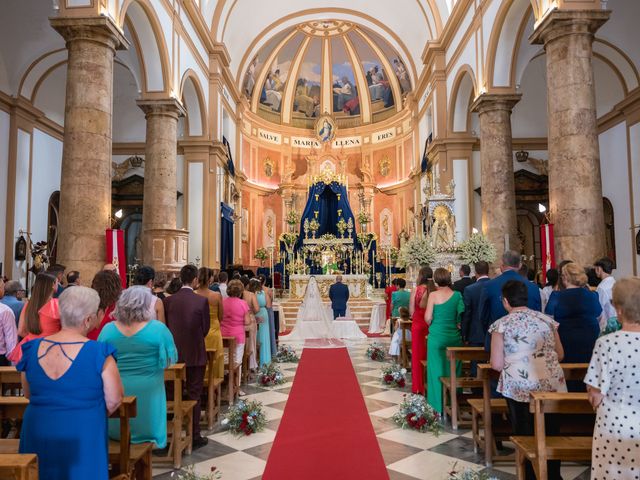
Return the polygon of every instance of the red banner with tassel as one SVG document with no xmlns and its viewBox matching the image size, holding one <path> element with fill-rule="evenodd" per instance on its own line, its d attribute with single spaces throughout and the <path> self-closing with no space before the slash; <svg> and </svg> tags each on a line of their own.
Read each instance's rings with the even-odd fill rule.
<svg viewBox="0 0 640 480">
<path fill-rule="evenodd" d="M 127 265 L 124 240 L 124 231 L 119 229 L 106 229 L 106 256 L 105 263 L 114 265 L 121 279 L 122 288 L 126 288 L 127 284 Z"/>
<path fill-rule="evenodd" d="M 550 269 L 556 267 L 555 259 L 554 238 L 554 233 L 553 224 L 546 223 L 540 226 L 541 253 L 542 265 L 542 281 L 544 285 L 546 282 L 546 272 Z"/>
</svg>

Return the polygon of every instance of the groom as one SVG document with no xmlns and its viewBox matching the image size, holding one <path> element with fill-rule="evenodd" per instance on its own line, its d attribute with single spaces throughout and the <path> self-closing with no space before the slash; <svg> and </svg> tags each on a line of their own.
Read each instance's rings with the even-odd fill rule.
<svg viewBox="0 0 640 480">
<path fill-rule="evenodd" d="M 344 317 L 346 314 L 347 303 L 349 299 L 349 290 L 348 286 L 342 283 L 342 275 L 336 275 L 336 282 L 329 288 L 329 298 L 331 300 L 334 320 L 338 317 Z"/>
</svg>

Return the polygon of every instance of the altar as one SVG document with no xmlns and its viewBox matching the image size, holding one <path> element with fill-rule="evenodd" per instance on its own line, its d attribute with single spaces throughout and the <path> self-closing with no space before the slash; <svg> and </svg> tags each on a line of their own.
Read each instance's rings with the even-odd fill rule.
<svg viewBox="0 0 640 480">
<path fill-rule="evenodd" d="M 342 274 L 342 282 L 348 286 L 350 294 L 350 298 L 366 298 L 366 287 L 369 276 L 365 274 Z M 293 274 L 289 277 L 290 285 L 290 290 L 291 298 L 300 299 L 304 297 L 309 280 L 312 275 Z M 327 299 L 329 294 L 329 289 L 331 285 L 335 283 L 336 275 L 314 275 L 319 287 L 323 299 Z"/>
</svg>

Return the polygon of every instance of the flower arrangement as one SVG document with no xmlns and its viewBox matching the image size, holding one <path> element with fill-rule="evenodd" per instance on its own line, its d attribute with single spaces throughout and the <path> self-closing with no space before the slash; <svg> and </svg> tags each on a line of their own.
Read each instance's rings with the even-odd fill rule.
<svg viewBox="0 0 640 480">
<path fill-rule="evenodd" d="M 358 223 L 362 225 L 366 224 L 371 223 L 371 217 L 368 212 L 364 211 L 365 210 L 360 210 L 357 215 L 357 219 Z"/>
<path fill-rule="evenodd" d="M 406 368 L 401 368 L 399 364 L 394 363 L 381 368 L 382 374 L 382 380 L 383 384 L 400 388 L 404 388 L 406 385 L 406 378 L 405 376 L 407 372 Z"/>
<path fill-rule="evenodd" d="M 315 234 L 320 227 L 320 225 L 318 221 L 315 218 L 311 220 L 309 224 L 309 229 L 313 234 L 315 237 Z"/>
<path fill-rule="evenodd" d="M 398 259 L 396 265 L 400 267 L 405 267 L 413 265 L 418 266 L 432 264 L 435 260 L 436 256 L 436 252 L 432 246 L 429 239 L 425 238 L 414 237 L 408 240 L 399 251 Z"/>
<path fill-rule="evenodd" d="M 457 462 L 452 465 L 452 470 L 448 473 L 447 480 L 498 480 L 497 477 L 489 476 L 488 474 L 474 471 L 469 468 L 467 468 L 461 471 L 457 471 L 456 468 Z"/>
<path fill-rule="evenodd" d="M 263 262 L 268 258 L 268 254 L 267 250 L 263 247 L 261 247 L 256 250 L 254 257 L 262 262 Z"/>
<path fill-rule="evenodd" d="M 299 358 L 292 347 L 288 345 L 280 345 L 277 352 L 275 356 L 275 361 L 279 363 L 297 363 L 299 360 Z"/>
<path fill-rule="evenodd" d="M 236 404 L 231 406 L 221 423 L 224 426 L 228 426 L 230 431 L 235 434 L 248 436 L 254 433 L 262 431 L 266 425 L 266 417 L 264 413 L 260 402 L 252 401 L 248 402 L 241 399 Z"/>
<path fill-rule="evenodd" d="M 285 382 L 284 376 L 277 364 L 273 363 L 269 363 L 261 366 L 258 373 L 258 384 L 264 387 L 273 386 L 281 384 Z"/>
<path fill-rule="evenodd" d="M 289 225 L 294 225 L 298 224 L 300 217 L 297 211 L 293 210 L 290 210 L 287 214 L 285 218 L 286 223 Z"/>
<path fill-rule="evenodd" d="M 400 405 L 400 409 L 393 417 L 394 422 L 402 428 L 407 429 L 415 430 L 423 433 L 430 432 L 437 436 L 440 432 L 443 426 L 439 423 L 440 415 L 429 405 L 423 395 L 415 394 L 405 395 L 405 399 Z"/>
<path fill-rule="evenodd" d="M 341 219 L 337 222 L 336 226 L 341 237 L 344 238 L 344 234 L 347 229 L 347 222 L 343 219 L 345 218 L 339 218 Z"/>
<path fill-rule="evenodd" d="M 465 241 L 459 245 L 460 255 L 461 257 L 466 263 L 471 264 L 481 261 L 485 261 L 491 263 L 496 260 L 497 254 L 495 246 L 483 235 L 479 233 L 474 233 Z"/>
<path fill-rule="evenodd" d="M 287 232 L 283 232 L 279 237 L 279 241 L 285 244 L 286 248 L 290 248 L 294 246 L 298 239 L 298 235 L 297 233 Z"/>
<path fill-rule="evenodd" d="M 398 260 L 399 254 L 399 249 L 396 247 L 392 246 L 389 250 L 389 254 L 391 261 L 395 262 Z"/>
<path fill-rule="evenodd" d="M 385 351 L 383 346 L 377 342 L 373 342 L 368 348 L 366 354 L 367 358 L 374 361 L 379 361 L 381 362 L 385 360 Z"/>
<path fill-rule="evenodd" d="M 361 244 L 364 249 L 368 251 L 370 249 L 372 242 L 377 240 L 377 238 L 378 238 L 376 234 L 372 232 L 361 232 L 357 234 L 357 238 L 358 240 Z"/>
<path fill-rule="evenodd" d="M 186 467 L 182 470 L 177 472 L 172 472 L 171 477 L 177 480 L 216 480 L 222 478 L 222 474 L 214 465 L 210 469 L 210 474 L 201 474 L 197 473 L 195 469 L 195 465 L 192 464 Z"/>
</svg>

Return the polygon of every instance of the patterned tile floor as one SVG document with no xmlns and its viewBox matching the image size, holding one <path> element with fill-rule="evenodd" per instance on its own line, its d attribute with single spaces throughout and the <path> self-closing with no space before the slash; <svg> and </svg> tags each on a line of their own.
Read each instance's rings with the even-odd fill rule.
<svg viewBox="0 0 640 480">
<path fill-rule="evenodd" d="M 474 454 L 470 431 L 462 429 L 455 432 L 447 426 L 438 437 L 400 429 L 393 422 L 391 418 L 409 387 L 404 390 L 386 388 L 379 383 L 381 363 L 369 361 L 365 356 L 367 346 L 375 340 L 388 346 L 389 338 L 363 340 L 358 343 L 349 343 L 348 349 L 380 447 L 391 480 L 445 479 L 455 463 L 458 469 L 469 468 L 487 473 L 501 480 L 515 479 L 515 467 L 511 464 L 499 464 L 492 469 L 484 468 L 482 452 Z M 251 480 L 261 478 L 274 439 L 295 377 L 297 364 L 280 364 L 288 382 L 275 389 L 267 389 L 252 385 L 242 386 L 249 399 L 254 399 L 263 403 L 268 422 L 267 428 L 262 432 L 246 437 L 238 438 L 226 432 L 219 424 L 211 432 L 206 432 L 210 443 L 184 459 L 185 465 L 195 464 L 196 471 L 205 474 L 214 466 L 222 472 L 224 480 Z M 590 480 L 589 467 L 585 465 L 563 465 L 562 472 L 564 480 Z M 166 468 L 154 468 L 154 480 L 171 480 L 173 470 Z M 301 344 L 292 344 L 299 356 L 302 352 Z"/>
</svg>

